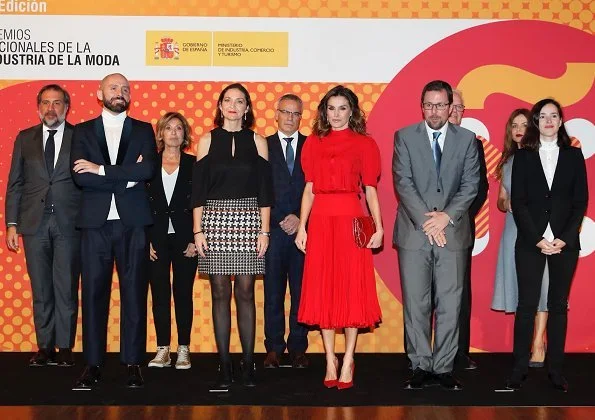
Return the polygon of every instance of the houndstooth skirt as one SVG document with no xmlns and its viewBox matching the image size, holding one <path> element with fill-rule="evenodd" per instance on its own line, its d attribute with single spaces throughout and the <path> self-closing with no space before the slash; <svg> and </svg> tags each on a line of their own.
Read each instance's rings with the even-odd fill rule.
<svg viewBox="0 0 595 420">
<path fill-rule="evenodd" d="M 208 249 L 205 253 L 206 257 L 198 256 L 198 272 L 206 274 L 237 275 L 248 275 L 265 274 L 265 259 L 257 257 L 257 239 L 261 226 L 260 211 L 256 197 L 250 198 L 211 200 L 207 200 L 206 204 L 203 209 L 202 228 L 206 238 Z"/>
</svg>

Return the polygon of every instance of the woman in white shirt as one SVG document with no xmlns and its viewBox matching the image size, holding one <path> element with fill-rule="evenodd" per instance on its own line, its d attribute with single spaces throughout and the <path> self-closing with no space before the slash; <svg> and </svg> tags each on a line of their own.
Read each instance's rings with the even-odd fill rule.
<svg viewBox="0 0 595 420">
<path fill-rule="evenodd" d="M 173 291 L 178 339 L 176 369 L 187 369 L 191 367 L 189 348 L 193 314 L 193 285 L 197 267 L 197 254 L 192 233 L 192 211 L 190 207 L 190 201 L 192 186 L 192 167 L 196 157 L 183 152 L 190 146 L 191 140 L 190 126 L 184 116 L 176 112 L 168 112 L 161 117 L 156 126 L 156 136 L 160 167 L 155 176 L 147 185 L 154 221 L 149 233 L 150 243 L 150 282 L 153 314 L 157 339 L 157 353 L 154 359 L 149 362 L 148 367 L 170 367 L 172 362 L 170 356 L 171 322 L 171 295 Z M 174 276 L 170 280 L 170 269 Z"/>
<path fill-rule="evenodd" d="M 513 165 L 511 199 L 513 215 L 518 229 L 515 254 L 518 283 L 518 307 L 515 315 L 514 338 L 514 365 L 512 374 L 505 385 L 514 391 L 520 388 L 527 374 L 534 329 L 534 320 L 540 295 L 541 284 L 546 262 L 549 273 L 549 286 L 547 304 L 549 315 L 547 323 L 548 350 L 547 363 L 549 378 L 554 388 L 566 392 L 568 384 L 562 373 L 567 325 L 568 296 L 580 249 L 579 230 L 587 207 L 588 193 L 586 167 L 581 150 L 571 146 L 571 141 L 563 125 L 563 112 L 559 103 L 553 99 L 543 99 L 535 104 L 531 111 L 531 117 L 527 131 L 522 140 L 522 148 L 516 152 Z"/>
</svg>

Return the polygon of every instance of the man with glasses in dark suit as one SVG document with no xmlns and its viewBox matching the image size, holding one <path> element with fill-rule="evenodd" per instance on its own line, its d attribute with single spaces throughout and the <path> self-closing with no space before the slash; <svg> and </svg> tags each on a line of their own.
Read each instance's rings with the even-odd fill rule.
<svg viewBox="0 0 595 420">
<path fill-rule="evenodd" d="M 302 147 L 306 138 L 299 131 L 303 107 L 302 99 L 293 94 L 285 94 L 278 100 L 275 117 L 279 131 L 267 138 L 269 151 L 269 161 L 272 167 L 275 201 L 271 214 L 271 233 L 269 246 L 266 256 L 266 273 L 264 277 L 265 309 L 265 344 L 267 355 L 264 364 L 265 368 L 279 368 L 282 354 L 288 349 L 292 366 L 296 368 L 304 368 L 308 366 L 308 360 L 305 355 L 308 344 L 307 338 L 308 328 L 297 323 L 297 314 L 299 306 L 304 259 L 304 254 L 297 249 L 294 242 L 298 226 L 302 194 L 305 186 L 305 180 L 300 161 Z M 285 315 L 284 302 L 288 282 L 290 291 L 291 301 L 289 320 L 289 336 L 285 342 Z"/>
</svg>

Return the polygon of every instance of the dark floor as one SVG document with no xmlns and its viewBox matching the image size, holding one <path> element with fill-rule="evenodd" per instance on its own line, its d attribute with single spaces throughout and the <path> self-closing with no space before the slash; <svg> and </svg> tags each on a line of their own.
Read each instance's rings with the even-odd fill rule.
<svg viewBox="0 0 595 420">
<path fill-rule="evenodd" d="M 466 388 L 459 392 L 448 392 L 436 386 L 419 391 L 404 391 L 402 385 L 407 376 L 406 361 L 403 354 L 360 354 L 356 355 L 355 387 L 349 390 L 325 389 L 322 384 L 324 373 L 324 356 L 320 354 L 310 355 L 311 366 L 307 369 L 260 369 L 264 355 L 258 355 L 257 362 L 258 387 L 249 390 L 236 384 L 226 393 L 210 392 L 216 374 L 217 356 L 212 354 L 192 354 L 192 370 L 178 371 L 172 368 L 156 369 L 142 368 L 146 383 L 143 389 L 132 390 L 125 388 L 126 370 L 118 363 L 118 354 L 109 354 L 102 372 L 103 378 L 98 388 L 92 391 L 70 391 L 83 367 L 81 354 L 76 354 L 77 367 L 71 368 L 46 367 L 42 368 L 28 368 L 28 353 L 0 353 L 0 406 L 39 405 L 107 405 L 111 406 L 130 405 L 208 406 L 225 405 L 266 406 L 456 406 L 595 406 L 595 354 L 575 354 L 567 356 L 566 374 L 571 389 L 566 395 L 550 387 L 545 369 L 534 369 L 520 392 L 497 392 L 503 385 L 511 366 L 511 354 L 477 354 L 472 356 L 479 366 L 478 370 L 459 372 L 458 377 Z"/>
</svg>

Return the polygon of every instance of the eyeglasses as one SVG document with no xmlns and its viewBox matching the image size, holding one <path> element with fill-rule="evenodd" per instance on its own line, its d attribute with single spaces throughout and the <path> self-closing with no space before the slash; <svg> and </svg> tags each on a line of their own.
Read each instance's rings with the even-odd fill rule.
<svg viewBox="0 0 595 420">
<path fill-rule="evenodd" d="M 278 109 L 278 111 L 282 114 L 287 117 L 291 116 L 295 118 L 297 118 L 301 117 L 302 113 L 300 112 L 294 112 L 287 110 L 282 109 Z"/>
<path fill-rule="evenodd" d="M 453 107 L 456 111 L 461 112 L 463 112 L 465 110 L 465 106 L 461 104 L 456 104 L 458 105 L 453 105 Z"/>
<path fill-rule="evenodd" d="M 428 102 L 423 102 L 422 105 L 423 109 L 428 111 L 434 109 L 434 108 L 441 111 L 445 110 L 449 107 L 450 103 L 436 103 L 436 104 Z"/>
</svg>

